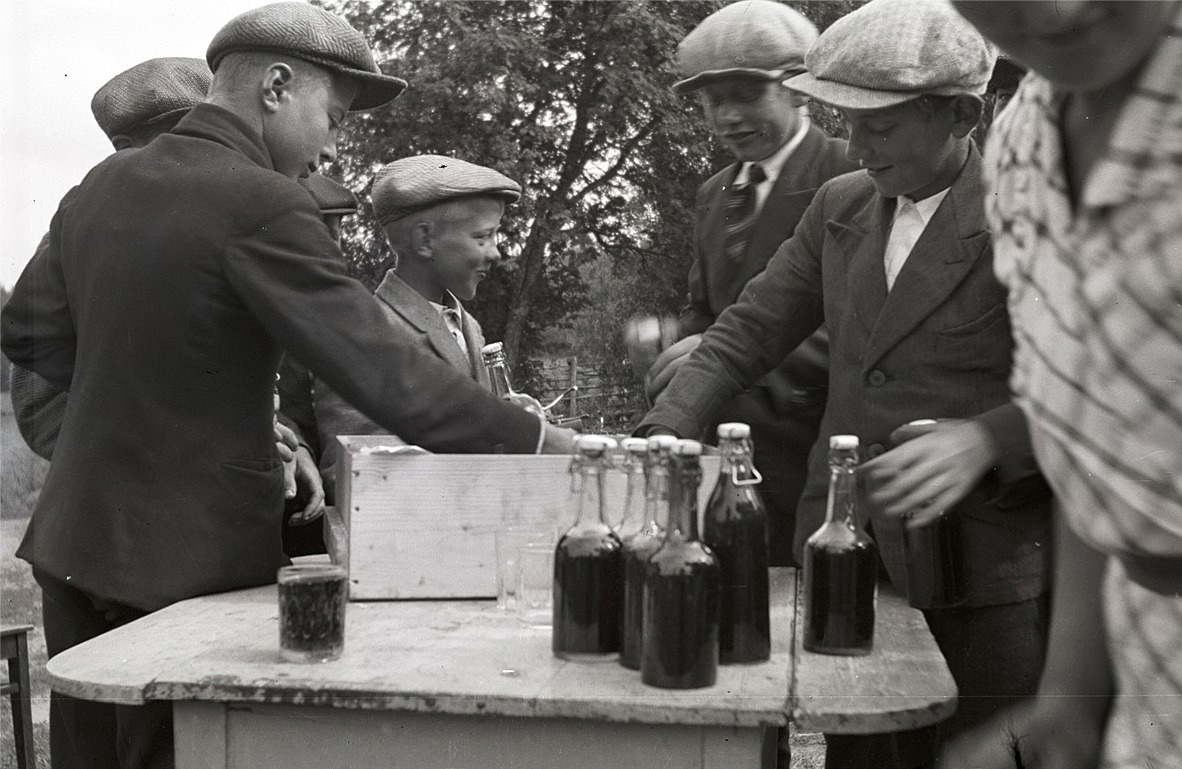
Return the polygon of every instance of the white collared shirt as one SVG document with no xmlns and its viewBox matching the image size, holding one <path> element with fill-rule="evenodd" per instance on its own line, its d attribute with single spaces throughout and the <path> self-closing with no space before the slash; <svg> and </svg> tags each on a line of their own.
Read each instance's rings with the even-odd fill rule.
<svg viewBox="0 0 1182 769">
<path fill-rule="evenodd" d="M 884 253 L 884 266 L 888 291 L 892 288 L 896 278 L 912 250 L 936 211 L 947 195 L 950 188 L 947 188 L 916 203 L 906 196 L 897 197 L 894 217 Z"/>
<path fill-rule="evenodd" d="M 451 292 L 445 292 L 445 304 L 429 302 L 434 309 L 439 312 L 451 334 L 466 357 L 470 357 L 468 346 L 463 333 L 463 307 Z"/>
<path fill-rule="evenodd" d="M 791 155 L 802 142 L 808 132 L 810 123 L 807 118 L 802 118 L 800 127 L 794 135 L 772 155 L 759 161 L 743 163 L 732 184 L 737 187 L 748 182 L 751 166 L 758 164 L 766 174 L 764 180 L 755 186 L 755 194 L 756 212 L 760 211 L 775 184 L 778 177 Z"/>
</svg>

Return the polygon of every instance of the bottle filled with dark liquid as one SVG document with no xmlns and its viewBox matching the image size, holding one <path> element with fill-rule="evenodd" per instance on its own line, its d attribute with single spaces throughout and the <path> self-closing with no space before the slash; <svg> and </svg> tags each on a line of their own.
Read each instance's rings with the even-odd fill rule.
<svg viewBox="0 0 1182 769">
<path fill-rule="evenodd" d="M 643 591 L 644 595 L 641 674 L 644 683 L 662 688 L 689 689 L 714 685 L 717 675 L 721 576 L 715 555 L 698 538 L 698 489 L 701 477 L 700 464 L 701 444 L 695 441 L 677 441 L 672 450 L 669 518 L 665 537 L 660 547 L 648 561 Z"/>
<path fill-rule="evenodd" d="M 620 466 L 625 475 L 626 486 L 624 504 L 620 517 L 611 526 L 622 542 L 640 531 L 645 522 L 648 442 L 646 438 L 628 437 L 620 440 L 620 447 L 623 451 L 623 457 Z"/>
<path fill-rule="evenodd" d="M 839 655 L 863 655 L 871 652 L 873 641 L 878 562 L 877 547 L 864 531 L 857 516 L 855 471 L 858 463 L 858 440 L 856 436 L 838 435 L 831 437 L 829 454 L 830 480 L 826 521 L 807 541 L 804 554 L 805 626 L 803 645 L 807 651 Z"/>
<path fill-rule="evenodd" d="M 490 383 L 494 394 L 499 398 L 515 405 L 546 420 L 547 415 L 541 403 L 531 395 L 515 391 L 512 386 L 509 378 L 506 358 L 502 342 L 494 342 L 485 345 L 481 350 L 483 361 L 490 378 Z"/>
<path fill-rule="evenodd" d="M 761 662 L 770 658 L 768 515 L 756 489 L 762 479 L 753 464 L 749 425 L 739 423 L 725 423 L 718 426 L 719 447 L 722 457 L 719 477 L 708 501 L 703 528 L 703 541 L 714 553 L 720 566 L 722 583 L 720 626 L 720 664 Z"/>
<path fill-rule="evenodd" d="M 620 662 L 623 666 L 636 670 L 640 669 L 642 655 L 644 582 L 648 561 L 661 545 L 665 535 L 664 521 L 667 516 L 669 501 L 670 450 L 677 439 L 666 434 L 647 438 L 646 444 L 644 521 L 642 527 L 632 535 L 622 539 L 624 554 L 625 576 L 623 621 Z"/>
<path fill-rule="evenodd" d="M 616 441 L 601 435 L 582 435 L 577 438 L 571 470 L 577 509 L 575 523 L 561 537 L 555 550 L 552 643 L 554 655 L 565 658 L 606 658 L 617 654 L 620 648 L 623 586 L 622 544 L 605 520 L 603 500 L 604 474 Z"/>
</svg>

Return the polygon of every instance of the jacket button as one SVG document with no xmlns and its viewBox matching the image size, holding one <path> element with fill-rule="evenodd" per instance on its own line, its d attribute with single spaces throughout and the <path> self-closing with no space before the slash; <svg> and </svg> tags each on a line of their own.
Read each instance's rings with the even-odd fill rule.
<svg viewBox="0 0 1182 769">
<path fill-rule="evenodd" d="M 886 383 L 887 379 L 885 373 L 878 369 L 874 369 L 869 373 L 868 382 L 872 387 L 880 387 Z"/>
<path fill-rule="evenodd" d="M 881 444 L 875 443 L 868 446 L 868 455 L 872 459 L 882 455 L 885 451 L 885 447 Z"/>
</svg>

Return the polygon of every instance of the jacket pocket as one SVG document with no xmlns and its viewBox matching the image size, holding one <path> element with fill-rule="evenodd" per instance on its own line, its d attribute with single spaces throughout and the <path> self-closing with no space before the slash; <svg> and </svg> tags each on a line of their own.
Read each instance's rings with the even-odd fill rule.
<svg viewBox="0 0 1182 769">
<path fill-rule="evenodd" d="M 977 336 L 994 329 L 996 325 L 1007 322 L 1007 309 L 1005 303 L 1000 303 L 991 307 L 979 316 L 969 321 L 945 328 L 937 331 L 937 347 L 944 347 L 970 340 Z"/>
</svg>

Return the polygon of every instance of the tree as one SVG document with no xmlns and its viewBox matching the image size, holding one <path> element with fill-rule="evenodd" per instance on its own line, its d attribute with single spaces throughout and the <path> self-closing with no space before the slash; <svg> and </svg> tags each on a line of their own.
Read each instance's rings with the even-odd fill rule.
<svg viewBox="0 0 1182 769">
<path fill-rule="evenodd" d="M 351 119 L 337 170 L 354 189 L 362 189 L 382 163 L 416 153 L 449 154 L 496 168 L 524 184 L 525 196 L 505 217 L 503 259 L 473 306 L 492 338 L 502 337 L 511 362 L 536 352 L 541 331 L 565 324 L 587 299 L 579 267 L 604 254 L 651 281 L 665 309 L 674 309 L 683 294 L 689 251 L 690 211 L 695 187 L 721 159 L 701 126 L 693 101 L 673 94 L 669 86 L 677 79 L 671 61 L 678 41 L 706 15 L 721 6 L 720 2 L 405 2 L 376 5 L 328 0 L 324 5 L 348 18 L 369 39 L 384 70 L 405 77 L 412 85 L 391 108 Z M 347 254 L 360 277 L 373 281 L 390 264 L 384 241 L 367 212 L 347 240 Z"/>
</svg>

